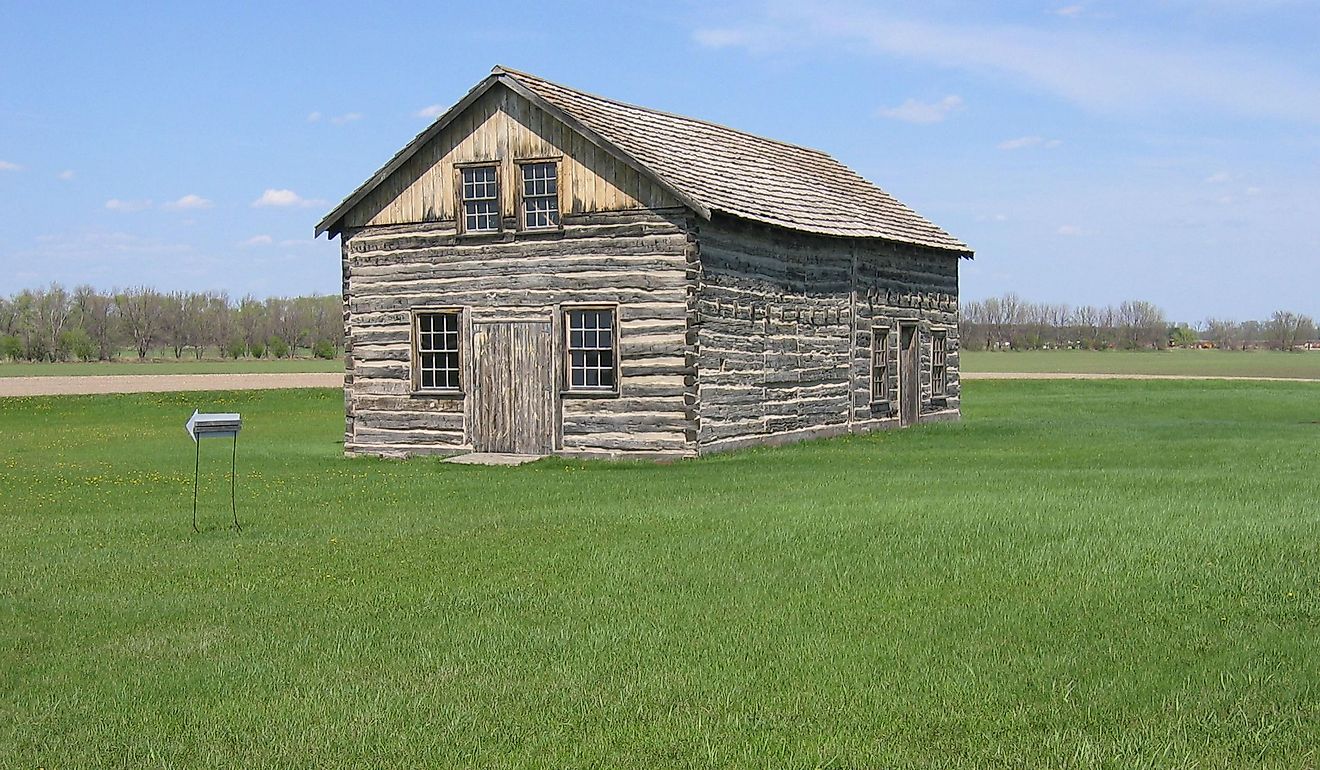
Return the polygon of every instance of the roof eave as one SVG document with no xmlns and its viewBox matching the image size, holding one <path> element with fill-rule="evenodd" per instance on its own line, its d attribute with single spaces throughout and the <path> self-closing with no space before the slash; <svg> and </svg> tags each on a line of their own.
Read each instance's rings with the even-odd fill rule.
<svg viewBox="0 0 1320 770">
<path fill-rule="evenodd" d="M 463 98 L 438 118 L 396 154 L 381 168 L 348 196 L 315 226 L 314 238 L 328 232 L 331 238 L 341 233 L 342 229 L 339 225 L 344 216 L 405 163 L 423 146 L 442 131 L 459 115 L 497 83 L 502 84 L 556 118 L 594 144 L 620 160 L 630 165 L 704 219 L 709 220 L 712 214 L 707 206 L 679 190 L 630 154 L 613 144 L 566 112 L 518 82 L 515 76 L 498 66 Z"/>
<path fill-rule="evenodd" d="M 584 124 L 569 113 L 550 102 L 518 81 L 516 75 L 498 66 L 494 70 L 495 76 L 514 92 L 528 100 L 603 150 L 632 167 L 673 196 L 703 219 L 709 221 L 711 217 L 711 211 L 709 207 L 677 188 L 638 159 Z"/>
<path fill-rule="evenodd" d="M 316 225 L 314 237 L 329 232 L 331 238 L 343 231 L 338 224 L 346 214 L 407 161 L 423 146 L 447 127 L 453 120 L 499 81 L 499 77 L 494 72 L 476 85 L 460 100 L 400 150 L 381 168 L 348 196 Z"/>
</svg>

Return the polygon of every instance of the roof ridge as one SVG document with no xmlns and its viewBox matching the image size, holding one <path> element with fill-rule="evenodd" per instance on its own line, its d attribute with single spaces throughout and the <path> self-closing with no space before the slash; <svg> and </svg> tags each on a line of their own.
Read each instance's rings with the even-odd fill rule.
<svg viewBox="0 0 1320 770">
<path fill-rule="evenodd" d="M 712 121 L 631 103 L 570 87 L 537 75 L 517 70 L 501 65 L 497 65 L 492 68 L 492 74 L 505 74 L 518 78 L 530 78 L 579 95 L 626 108 L 700 124 L 722 130 L 739 134 L 759 140 L 828 157 L 833 157 L 823 150 L 765 136 Z"/>
</svg>

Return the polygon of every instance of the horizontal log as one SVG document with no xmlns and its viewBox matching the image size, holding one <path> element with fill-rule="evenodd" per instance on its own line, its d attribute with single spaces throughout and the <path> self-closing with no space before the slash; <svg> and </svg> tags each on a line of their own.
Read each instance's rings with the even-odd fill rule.
<svg viewBox="0 0 1320 770">
<path fill-rule="evenodd" d="M 586 416 L 629 414 L 660 414 L 683 415 L 686 405 L 682 394 L 671 394 L 657 397 L 649 397 L 633 395 L 615 398 L 579 399 L 565 398 L 562 403 L 564 420 Z"/>
<path fill-rule="evenodd" d="M 363 281 L 354 283 L 354 298 L 400 296 L 426 294 L 440 296 L 478 292 L 570 292 L 612 290 L 640 290 L 650 292 L 669 292 L 685 290 L 686 280 L 681 271 L 659 270 L 651 272 L 631 271 L 616 271 L 610 272 L 581 270 L 576 272 L 491 271 L 483 274 L 477 270 L 466 276 L 422 277 L 396 281 Z M 571 296 L 561 301 L 573 301 Z"/>
<path fill-rule="evenodd" d="M 357 430 L 377 428 L 406 431 L 448 431 L 461 433 L 465 426 L 463 412 L 415 411 L 371 411 L 358 409 L 355 414 Z"/>
<path fill-rule="evenodd" d="M 446 398 L 422 396 L 378 396 L 350 395 L 351 404 L 355 410 L 431 412 L 453 412 L 462 413 L 464 408 L 463 398 Z"/>
<path fill-rule="evenodd" d="M 560 303 L 600 303 L 621 305 L 620 313 L 635 318 L 664 319 L 685 319 L 687 314 L 684 294 L 677 290 L 659 293 L 635 289 L 611 289 L 578 292 L 546 290 L 511 291 L 498 289 L 488 291 L 448 292 L 442 296 L 429 294 L 395 295 L 387 297 L 354 297 L 351 301 L 352 313 L 384 313 L 409 311 L 414 307 L 441 304 L 452 306 L 468 306 L 526 308 L 540 307 L 548 310 Z"/>
<path fill-rule="evenodd" d="M 441 446 L 463 446 L 465 438 L 462 431 L 400 430 L 381 429 L 375 428 L 369 429 L 355 425 L 353 443 L 359 443 L 383 445 L 398 444 Z"/>
<path fill-rule="evenodd" d="M 690 426 L 690 422 L 681 414 L 642 413 L 638 414 L 624 414 L 576 415 L 565 415 L 563 421 L 563 436 L 606 433 L 622 433 L 633 435 L 640 433 L 680 433 Z"/>
<path fill-rule="evenodd" d="M 689 449 L 691 445 L 681 433 L 656 433 L 635 435 L 613 434 L 564 435 L 563 446 L 565 450 L 644 451 L 680 451 Z"/>
</svg>

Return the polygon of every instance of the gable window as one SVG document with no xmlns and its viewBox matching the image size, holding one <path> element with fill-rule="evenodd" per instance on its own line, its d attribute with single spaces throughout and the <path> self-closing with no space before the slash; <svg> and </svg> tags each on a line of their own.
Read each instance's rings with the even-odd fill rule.
<svg viewBox="0 0 1320 770">
<path fill-rule="evenodd" d="M 461 167 L 461 198 L 464 233 L 498 232 L 500 228 L 499 188 L 496 165 Z"/>
<path fill-rule="evenodd" d="M 931 369 L 932 397 L 944 397 L 947 393 L 947 332 L 942 330 L 932 331 Z"/>
<path fill-rule="evenodd" d="M 890 400 L 889 385 L 889 364 L 890 354 L 889 327 L 878 326 L 872 328 L 871 367 L 871 404 L 885 404 Z"/>
<path fill-rule="evenodd" d="M 460 364 L 460 315 L 458 311 L 426 311 L 416 313 L 414 324 L 416 358 L 415 362 L 414 383 L 418 390 L 458 391 L 461 387 Z"/>
<path fill-rule="evenodd" d="M 524 229 L 558 228 L 560 223 L 557 169 L 557 164 L 552 161 L 526 163 L 520 164 L 522 180 L 522 221 Z"/>
<path fill-rule="evenodd" d="M 615 331 L 615 310 L 591 308 L 587 309 L 570 309 L 565 312 L 567 390 L 572 391 L 617 393 L 617 341 Z"/>
</svg>

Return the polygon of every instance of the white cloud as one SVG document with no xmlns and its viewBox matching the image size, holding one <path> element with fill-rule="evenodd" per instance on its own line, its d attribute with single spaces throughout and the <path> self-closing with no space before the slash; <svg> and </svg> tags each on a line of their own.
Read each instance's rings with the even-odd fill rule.
<svg viewBox="0 0 1320 770">
<path fill-rule="evenodd" d="M 1058 235 L 1065 236 L 1077 236 L 1082 234 L 1081 228 L 1070 224 L 1065 224 L 1058 227 L 1056 231 Z"/>
<path fill-rule="evenodd" d="M 414 116 L 421 118 L 434 119 L 445 113 L 446 109 L 443 105 L 437 104 L 432 104 L 416 112 Z"/>
<path fill-rule="evenodd" d="M 1057 139 L 1045 139 L 1039 136 L 1025 136 L 1003 141 L 997 145 L 998 149 L 1010 151 L 1038 147 L 1051 149 L 1056 148 L 1062 145 L 1062 141 Z"/>
<path fill-rule="evenodd" d="M 57 174 L 57 178 L 64 181 L 69 181 L 75 178 L 75 172 L 72 170 L 64 170 Z"/>
<path fill-rule="evenodd" d="M 328 118 L 320 111 L 313 111 L 307 115 L 307 122 L 312 123 L 318 123 L 324 119 L 328 119 L 331 124 L 338 125 L 342 125 L 360 120 L 365 116 L 361 113 L 355 112 L 351 112 L 329 117 Z"/>
<path fill-rule="evenodd" d="M 941 122 L 950 114 L 962 108 L 963 104 L 962 98 L 956 95 L 949 95 L 936 102 L 921 102 L 914 99 L 909 99 L 897 107 L 882 109 L 878 111 L 879 115 L 912 123 L 923 124 L 929 124 Z"/>
<path fill-rule="evenodd" d="M 106 201 L 104 205 L 106 209 L 120 212 L 129 213 L 144 210 L 152 207 L 153 203 L 150 199 L 133 200 L 113 199 L 113 198 Z"/>
<path fill-rule="evenodd" d="M 211 208 L 214 204 L 209 199 L 193 194 L 187 194 L 176 200 L 164 204 L 164 208 L 175 210 L 194 210 Z"/>
<path fill-rule="evenodd" d="M 263 234 L 259 234 L 245 240 L 240 243 L 241 246 L 248 247 L 273 244 L 273 238 L 269 235 Z"/>
<path fill-rule="evenodd" d="M 254 207 L 305 207 L 323 205 L 324 201 L 317 199 L 305 199 L 289 189 L 283 189 L 267 188 L 260 197 L 251 204 Z"/>
<path fill-rule="evenodd" d="M 1067 17 L 1076 17 L 1081 15 L 1085 9 L 1083 5 L 1079 4 L 1073 4 L 1058 8 L 1053 12 L 1057 15 Z"/>
<path fill-rule="evenodd" d="M 0 171 L 17 171 L 22 169 L 22 166 L 15 163 L 3 160 L 0 160 Z"/>
<path fill-rule="evenodd" d="M 712 48 L 722 48 L 738 46 L 748 46 L 755 41 L 756 36 L 746 29 L 732 28 L 701 28 L 694 31 L 693 36 L 696 42 L 704 46 Z"/>
<path fill-rule="evenodd" d="M 716 48 L 739 47 L 759 55 L 797 49 L 835 50 L 846 45 L 883 57 L 921 62 L 984 76 L 1008 77 L 1028 89 L 1050 93 L 1091 110 L 1106 113 L 1168 112 L 1191 106 L 1206 106 L 1256 119 L 1267 117 L 1320 123 L 1320 77 L 1281 58 L 1205 44 L 1174 41 L 1152 32 L 1122 34 L 1082 27 L 1062 29 L 1006 24 L 946 23 L 909 20 L 885 10 L 829 0 L 821 3 L 767 5 L 757 21 L 718 29 L 697 29 L 692 35 L 698 43 Z"/>
</svg>

